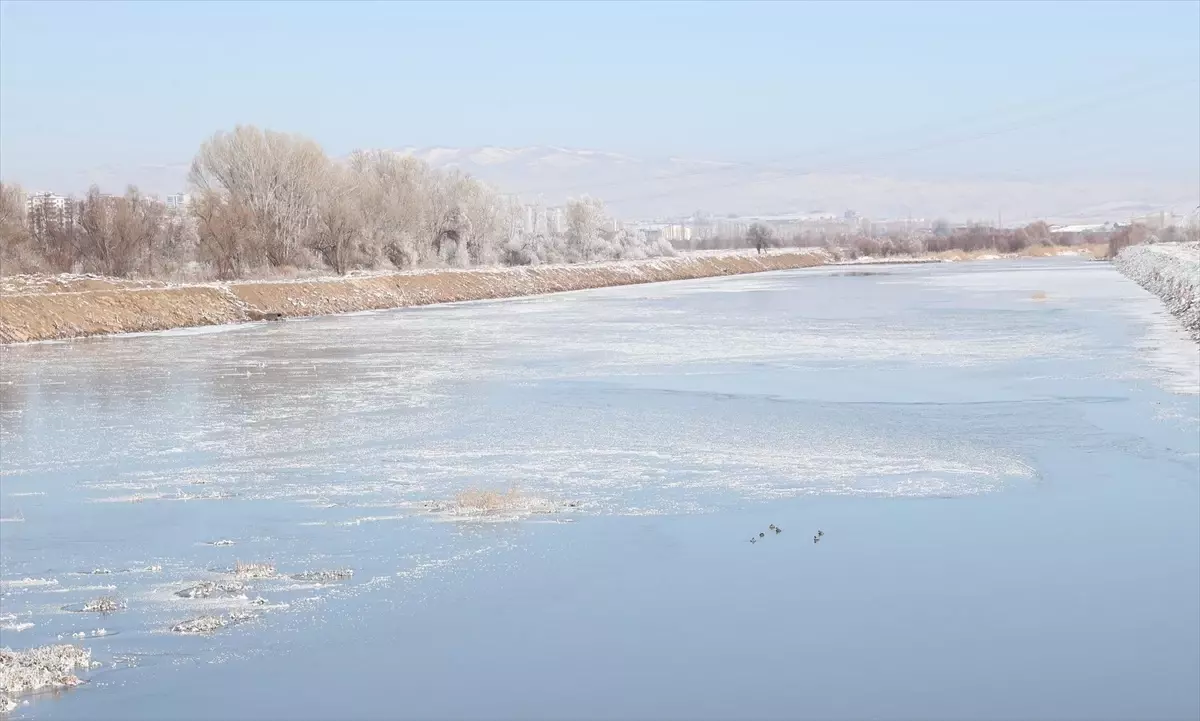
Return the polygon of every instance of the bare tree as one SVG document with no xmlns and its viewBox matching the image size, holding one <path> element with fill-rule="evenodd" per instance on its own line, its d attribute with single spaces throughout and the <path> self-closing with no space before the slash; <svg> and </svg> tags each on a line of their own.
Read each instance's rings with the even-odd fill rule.
<svg viewBox="0 0 1200 721">
<path fill-rule="evenodd" d="M 472 265 L 487 264 L 495 261 L 496 256 L 493 245 L 503 226 L 502 218 L 505 208 L 504 202 L 498 193 L 473 178 L 465 176 L 460 178 L 454 190 L 456 205 L 462 217 L 460 228 L 461 240 L 465 250 L 465 261 Z"/>
<path fill-rule="evenodd" d="M 339 275 L 344 275 L 355 262 L 356 243 L 360 240 L 362 231 L 361 217 L 355 204 L 355 196 L 358 191 L 355 175 L 342 167 L 333 166 L 328 169 L 320 190 L 317 195 L 317 216 L 310 235 L 310 246 L 320 254 L 327 264 Z"/>
<path fill-rule="evenodd" d="M 770 228 L 760 223 L 754 223 L 749 228 L 747 232 L 747 245 L 754 247 L 759 254 L 763 253 L 772 241 L 772 233 Z"/>
<path fill-rule="evenodd" d="M 252 220 L 251 229 L 267 261 L 274 267 L 296 262 L 301 241 L 315 217 L 319 187 L 330 161 L 314 141 L 287 134 L 260 130 L 252 126 L 237 126 L 231 133 L 219 132 L 203 143 L 192 165 L 188 180 L 199 193 L 218 190 L 237 198 L 236 202 L 247 210 Z"/>
<path fill-rule="evenodd" d="M 166 207 L 130 188 L 123 197 L 109 197 L 93 187 L 82 202 L 51 197 L 33 205 L 26 224 L 12 221 L 25 206 L 7 186 L 0 186 L 0 256 L 7 264 L 20 251 L 42 269 L 61 271 L 89 269 L 113 275 L 174 273 L 191 259 L 210 264 L 220 278 L 237 278 L 266 266 L 319 265 L 318 256 L 339 275 L 357 267 L 376 267 L 385 256 L 397 269 L 437 263 L 461 266 L 512 263 L 568 262 L 615 258 L 637 258 L 673 252 L 667 243 L 648 241 L 645 234 L 619 231 L 597 199 L 572 200 L 564 211 L 555 208 L 551 227 L 540 212 L 529 229 L 523 205 L 460 171 L 436 171 L 420 160 L 387 151 L 355 152 L 346 163 L 330 160 L 311 139 L 240 125 L 229 132 L 217 132 L 201 145 L 188 175 L 193 199 L 186 213 L 168 213 Z"/>
<path fill-rule="evenodd" d="M 154 251 L 157 262 L 152 261 L 150 275 L 154 275 L 155 270 L 169 272 L 197 258 L 198 250 L 198 239 L 197 226 L 194 216 L 180 211 L 165 214 L 159 241 Z"/>
<path fill-rule="evenodd" d="M 425 249 L 431 252 L 433 258 L 444 261 L 443 245 L 450 241 L 457 247 L 460 219 L 455 207 L 454 186 L 461 174 L 461 171 L 453 170 L 448 173 L 430 173 L 424 186 L 425 207 L 421 216 L 422 226 L 418 241 L 418 252 Z"/>
<path fill-rule="evenodd" d="M 136 188 L 131 186 L 124 197 L 102 195 L 97 187 L 93 185 L 84 201 L 79 221 L 82 231 L 81 260 L 105 275 L 126 276 L 132 273 L 143 259 L 152 258 L 155 244 L 162 230 L 162 210 L 157 203 L 141 195 Z"/>
<path fill-rule="evenodd" d="M 0 273 L 40 271 L 42 263 L 32 246 L 32 239 L 26 224 L 24 194 L 19 186 L 0 183 Z"/>
<path fill-rule="evenodd" d="M 1122 250 L 1131 245 L 1137 245 L 1146 242 L 1150 236 L 1150 231 L 1142 224 L 1131 224 L 1122 227 L 1110 236 L 1108 244 L 1108 258 L 1114 258 Z"/>
<path fill-rule="evenodd" d="M 1049 225 L 1043 221 L 1037 221 L 1028 225 L 1024 229 L 1025 233 L 1028 239 L 1031 244 L 1046 245 L 1051 244 L 1052 238 Z"/>
<path fill-rule="evenodd" d="M 575 261 L 581 260 L 586 261 L 592 260 L 606 215 L 603 202 L 594 198 L 586 196 L 568 201 L 566 212 L 568 260 Z"/>
<path fill-rule="evenodd" d="M 430 211 L 427 193 L 431 172 L 426 164 L 414 158 L 385 151 L 357 151 L 350 157 L 349 168 L 357 178 L 357 197 L 362 223 L 363 244 L 377 249 L 397 268 L 409 267 L 419 262 L 429 252 L 421 250 L 419 238 L 434 224 L 425 220 Z"/>
<path fill-rule="evenodd" d="M 192 203 L 190 209 L 197 222 L 197 246 L 198 259 L 211 263 L 219 278 L 230 279 L 241 277 L 247 268 L 252 242 L 250 236 L 253 219 L 251 211 L 236 197 L 223 197 L 221 193 L 212 190 L 201 193 Z"/>
</svg>

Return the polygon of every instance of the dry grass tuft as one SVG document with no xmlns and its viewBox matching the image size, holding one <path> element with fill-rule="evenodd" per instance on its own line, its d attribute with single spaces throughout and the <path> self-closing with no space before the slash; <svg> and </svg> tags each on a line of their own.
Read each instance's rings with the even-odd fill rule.
<svg viewBox="0 0 1200 721">
<path fill-rule="evenodd" d="M 237 561 L 234 568 L 234 573 L 235 577 L 243 579 L 268 578 L 276 576 L 276 569 L 273 564 L 265 563 L 244 563 Z"/>
<path fill-rule="evenodd" d="M 518 508 L 522 502 L 522 497 L 515 486 L 502 493 L 489 490 L 473 489 L 467 489 L 456 494 L 454 501 L 455 508 L 468 515 L 476 514 L 483 515 Z"/>
<path fill-rule="evenodd" d="M 298 581 L 318 583 L 330 583 L 350 579 L 353 575 L 353 569 L 332 569 L 334 570 L 309 571 L 293 574 L 291 578 Z"/>
<path fill-rule="evenodd" d="M 500 491 L 472 488 L 461 491 L 450 501 L 429 503 L 424 506 L 434 513 L 456 518 L 469 519 L 510 519 L 528 515 L 552 513 L 578 507 L 577 503 L 556 503 L 544 498 L 523 494 L 515 487 L 511 487 L 506 491 Z"/>
</svg>

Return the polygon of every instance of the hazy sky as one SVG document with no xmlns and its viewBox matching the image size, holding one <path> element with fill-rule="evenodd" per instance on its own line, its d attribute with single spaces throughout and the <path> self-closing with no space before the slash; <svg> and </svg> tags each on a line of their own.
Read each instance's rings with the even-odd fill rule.
<svg viewBox="0 0 1200 721">
<path fill-rule="evenodd" d="M 675 155 L 919 176 L 971 175 L 1012 178 L 1135 176 L 1197 183 L 1200 175 L 1200 2 L 1127 3 L 728 3 L 568 2 L 554 3 L 108 3 L 4 2 L 0 14 L 0 176 L 33 187 L 75 186 L 84 170 L 188 163 L 203 138 L 242 122 L 309 135 L 337 155 L 358 147 L 559 145 L 651 156 Z"/>
</svg>

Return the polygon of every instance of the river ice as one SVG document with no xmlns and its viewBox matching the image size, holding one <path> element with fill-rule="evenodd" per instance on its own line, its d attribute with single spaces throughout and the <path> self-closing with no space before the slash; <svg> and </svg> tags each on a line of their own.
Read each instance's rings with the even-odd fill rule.
<svg viewBox="0 0 1200 721">
<path fill-rule="evenodd" d="M 0 527 L 0 646 L 81 643 L 106 666 L 69 694 L 18 708 L 33 718 L 188 718 L 217 688 L 230 717 L 590 718 L 1010 718 L 1195 717 L 1200 673 L 1200 371 L 1196 347 L 1149 294 L 1102 262 L 1042 260 L 796 271 L 247 326 L 218 333 L 167 333 L 2 348 L 0 402 Z M 110 615 L 77 611 L 99 597 L 122 604 Z M 772 522 L 787 530 L 748 544 Z"/>
</svg>

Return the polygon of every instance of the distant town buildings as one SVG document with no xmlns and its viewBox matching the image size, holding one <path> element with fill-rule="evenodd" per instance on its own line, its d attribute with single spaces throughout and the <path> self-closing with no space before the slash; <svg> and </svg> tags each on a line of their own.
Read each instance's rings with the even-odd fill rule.
<svg viewBox="0 0 1200 721">
<path fill-rule="evenodd" d="M 71 206 L 69 198 L 46 191 L 28 194 L 25 204 L 25 219 L 31 233 L 36 237 L 42 237 L 50 227 L 61 226 L 75 222 L 70 212 Z"/>
<path fill-rule="evenodd" d="M 666 225 L 662 230 L 662 238 L 673 243 L 686 243 L 691 241 L 692 237 L 692 229 L 686 225 L 680 224 Z"/>
<path fill-rule="evenodd" d="M 523 231 L 529 235 L 560 235 L 566 232 L 566 222 L 565 211 L 559 207 L 546 207 L 534 204 L 527 204 L 522 207 L 522 219 Z"/>
<path fill-rule="evenodd" d="M 864 217 L 852 209 L 839 213 L 814 212 L 793 214 L 718 217 L 699 211 L 686 218 L 658 220 L 633 224 L 633 228 L 652 241 L 662 237 L 680 248 L 729 247 L 744 239 L 752 224 L 760 224 L 769 228 L 774 238 L 783 243 L 802 243 L 819 242 L 823 238 L 853 235 L 879 237 L 928 232 L 933 225 L 928 221 L 914 218 L 876 220 Z"/>
<path fill-rule="evenodd" d="M 176 211 L 182 211 L 186 209 L 188 197 L 185 193 L 176 193 L 166 196 L 166 205 L 169 210 Z"/>
<path fill-rule="evenodd" d="M 1163 210 L 1158 212 L 1136 217 L 1130 219 L 1131 224 L 1143 225 L 1152 230 L 1161 230 L 1172 226 L 1181 227 L 1189 227 L 1191 224 L 1189 216 L 1176 214 L 1172 211 Z"/>
<path fill-rule="evenodd" d="M 750 223 L 739 219 L 720 219 L 716 221 L 714 229 L 714 237 L 727 238 L 740 238 L 745 236 L 749 229 Z"/>
<path fill-rule="evenodd" d="M 28 194 L 26 201 L 26 217 L 32 217 L 36 214 L 53 215 L 60 215 L 65 211 L 68 198 L 47 191 Z"/>
</svg>

